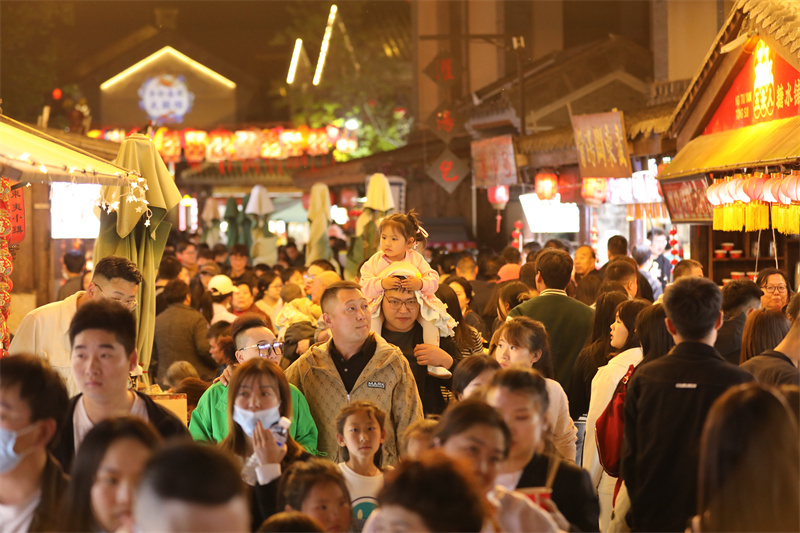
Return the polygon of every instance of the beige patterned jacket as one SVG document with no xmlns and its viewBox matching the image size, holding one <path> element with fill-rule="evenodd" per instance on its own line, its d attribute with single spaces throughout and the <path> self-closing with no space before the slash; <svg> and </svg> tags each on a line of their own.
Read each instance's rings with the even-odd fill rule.
<svg viewBox="0 0 800 533">
<path fill-rule="evenodd" d="M 375 353 L 362 372 L 350 394 L 347 393 L 329 352 L 331 340 L 313 346 L 286 370 L 288 381 L 299 389 L 305 396 L 318 429 L 318 450 L 337 463 L 341 462 L 339 447 L 337 443 L 335 422 L 340 409 L 351 401 L 371 401 L 386 413 L 386 427 L 387 437 L 382 448 L 382 466 L 395 465 L 398 460 L 400 436 L 410 424 L 423 417 L 422 406 L 415 380 L 408 363 L 401 351 L 378 335 L 373 333 L 377 344 Z"/>
</svg>

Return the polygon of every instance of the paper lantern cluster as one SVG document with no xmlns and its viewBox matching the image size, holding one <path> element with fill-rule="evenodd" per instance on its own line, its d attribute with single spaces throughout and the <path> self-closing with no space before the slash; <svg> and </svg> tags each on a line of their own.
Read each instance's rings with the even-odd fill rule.
<svg viewBox="0 0 800 533">
<path fill-rule="evenodd" d="M 713 229 L 725 231 L 755 231 L 769 229 L 771 217 L 773 229 L 788 235 L 800 233 L 800 170 L 787 175 L 779 173 L 766 174 L 758 172 L 751 174 L 740 174 L 717 180 L 706 190 L 706 197 L 713 206 Z"/>
<path fill-rule="evenodd" d="M 181 150 L 188 163 L 231 161 L 244 161 L 261 159 L 270 160 L 283 160 L 291 157 L 328 155 L 334 149 L 342 153 L 350 153 L 357 148 L 357 137 L 354 131 L 330 125 L 324 128 L 312 128 L 304 125 L 295 129 L 277 128 L 264 129 L 254 128 L 234 131 L 222 129 L 216 129 L 208 132 L 194 129 L 174 130 L 162 127 L 155 132 L 153 140 L 165 163 L 177 163 L 181 161 Z M 119 129 L 91 130 L 87 136 L 121 143 L 130 134 L 138 132 L 138 128 L 130 131 Z"/>
<path fill-rule="evenodd" d="M 6 205 L 10 198 L 10 181 L 5 178 L 0 178 L 0 317 L 0 357 L 8 356 L 8 348 L 10 341 L 10 333 L 7 326 L 10 306 L 12 283 L 10 278 L 13 268 L 12 258 L 9 248 L 12 226 L 10 215 Z"/>
</svg>

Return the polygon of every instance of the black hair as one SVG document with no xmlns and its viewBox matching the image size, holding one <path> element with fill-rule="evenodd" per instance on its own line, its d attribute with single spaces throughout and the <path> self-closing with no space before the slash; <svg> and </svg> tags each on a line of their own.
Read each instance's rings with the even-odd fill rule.
<svg viewBox="0 0 800 533">
<path fill-rule="evenodd" d="M 638 272 L 636 267 L 632 263 L 632 261 L 628 261 L 626 256 L 616 258 L 609 262 L 606 268 L 605 275 L 605 280 L 612 281 L 616 281 L 622 283 L 626 282 L 633 278 L 638 279 Z"/>
<path fill-rule="evenodd" d="M 453 375 L 452 386 L 452 392 L 458 399 L 462 399 L 464 391 L 471 382 L 481 374 L 488 370 L 498 371 L 502 366 L 494 358 L 488 355 L 476 355 L 463 358 L 456 367 Z"/>
<path fill-rule="evenodd" d="M 722 299 L 720 290 L 714 282 L 705 278 L 695 277 L 683 277 L 666 288 L 663 299 L 666 314 L 682 338 L 688 341 L 695 341 L 703 339 L 712 331 L 719 317 Z"/>
<path fill-rule="evenodd" d="M 463 277 L 455 276 L 448 276 L 445 282 L 448 285 L 452 285 L 454 282 L 461 286 L 467 298 L 470 302 L 473 300 L 474 296 L 473 288 L 471 283 Z"/>
<path fill-rule="evenodd" d="M 460 434 L 474 426 L 483 426 L 500 430 L 504 437 L 504 443 L 503 456 L 507 458 L 511 442 L 511 432 L 499 412 L 481 400 L 470 398 L 450 405 L 443 414 L 434 432 L 434 439 L 441 445 L 445 444 L 449 438 Z"/>
<path fill-rule="evenodd" d="M 214 252 L 215 256 L 219 255 L 226 254 L 228 253 L 228 249 L 226 245 L 222 243 L 217 243 L 213 246 L 212 251 Z"/>
<path fill-rule="evenodd" d="M 652 241 L 655 236 L 665 236 L 666 238 L 666 232 L 662 229 L 657 227 L 653 227 L 650 231 L 647 232 L 647 239 L 651 241 Z"/>
<path fill-rule="evenodd" d="M 334 265 L 329 261 L 325 259 L 317 259 L 310 263 L 309 266 L 316 266 L 320 268 L 324 271 L 331 271 L 336 272 Z"/>
<path fill-rule="evenodd" d="M 136 321 L 132 313 L 119 302 L 104 299 L 97 301 L 88 301 L 80 306 L 71 321 L 69 329 L 70 347 L 74 346 L 75 337 L 85 330 L 94 329 L 106 331 L 114 334 L 117 341 L 124 347 L 126 354 L 132 354 L 136 346 Z"/>
<path fill-rule="evenodd" d="M 601 277 L 597 275 L 587 275 L 582 276 L 578 282 L 574 298 L 589 306 L 596 302 L 600 295 L 600 290 L 603 284 L 603 281 Z M 618 284 L 624 293 L 624 287 L 614 281 L 613 283 Z"/>
<path fill-rule="evenodd" d="M 536 290 L 536 275 L 537 271 L 535 262 L 527 262 L 521 266 L 519 274 L 519 281 L 523 282 L 529 289 Z"/>
<path fill-rule="evenodd" d="M 281 476 L 278 489 L 278 509 L 284 509 L 287 505 L 294 510 L 300 510 L 303 503 L 313 488 L 320 483 L 330 482 L 338 485 L 348 503 L 351 502 L 348 488 L 343 476 L 335 463 L 326 459 L 314 457 L 304 461 L 295 461 Z"/>
<path fill-rule="evenodd" d="M 643 359 L 639 365 L 655 360 L 668 354 L 675 344 L 672 336 L 667 329 L 665 322 L 666 314 L 663 304 L 657 303 L 643 309 L 637 316 L 636 321 L 635 329 L 643 350 Z"/>
<path fill-rule="evenodd" d="M 243 244 L 235 244 L 230 247 L 229 254 L 230 256 L 237 255 L 244 256 L 249 258 L 249 250 L 247 246 Z"/>
<path fill-rule="evenodd" d="M 502 251 L 500 255 L 504 258 L 507 263 L 520 264 L 521 260 L 521 254 L 519 250 L 515 247 L 511 246 L 506 246 Z"/>
<path fill-rule="evenodd" d="M 175 256 L 169 255 L 164 255 L 159 265 L 157 276 L 158 279 L 165 280 L 172 280 L 178 278 L 183 267 L 179 260 Z"/>
<path fill-rule="evenodd" d="M 230 334 L 237 348 L 239 347 L 236 342 L 239 335 L 243 332 L 250 329 L 260 327 L 264 327 L 268 329 L 271 329 L 267 323 L 261 315 L 256 313 L 244 313 L 235 319 L 231 326 Z"/>
<path fill-rule="evenodd" d="M 192 242 L 187 240 L 182 240 L 180 241 L 179 241 L 176 247 L 176 253 L 178 253 L 183 254 L 186 249 L 190 247 L 195 247 L 197 250 L 197 246 Z"/>
<path fill-rule="evenodd" d="M 165 301 L 169 305 L 177 303 L 183 303 L 189 294 L 189 286 L 183 281 L 179 279 L 172 279 L 164 288 L 163 293 Z"/>
<path fill-rule="evenodd" d="M 324 533 L 325 529 L 317 520 L 299 511 L 282 511 L 272 515 L 263 522 L 256 531 L 259 533 L 304 533 L 315 532 Z"/>
<path fill-rule="evenodd" d="M 275 280 L 275 279 L 280 277 L 277 273 L 270 269 L 268 269 L 258 278 L 257 283 L 257 292 L 255 296 L 256 301 L 262 300 L 270 286 Z"/>
<path fill-rule="evenodd" d="M 198 259 L 204 259 L 208 260 L 215 261 L 217 255 L 210 249 L 206 246 L 207 247 L 203 248 L 202 247 L 198 249 Z"/>
<path fill-rule="evenodd" d="M 351 281 L 337 281 L 327 286 L 320 298 L 320 307 L 324 313 L 331 311 L 329 301 L 338 299 L 338 293 L 343 290 L 354 290 L 361 291 L 361 287 L 358 283 Z"/>
<path fill-rule="evenodd" d="M 291 277 L 297 272 L 301 272 L 301 270 L 295 267 L 288 267 L 283 270 L 280 274 L 280 276 L 284 284 L 288 283 Z"/>
<path fill-rule="evenodd" d="M 536 267 L 537 273 L 541 273 L 542 279 L 546 287 L 554 289 L 564 290 L 569 283 L 571 276 L 574 263 L 570 255 L 566 251 L 555 248 L 545 248 L 538 255 L 536 261 Z"/>
<path fill-rule="evenodd" d="M 446 306 L 447 312 L 456 322 L 454 330 L 454 340 L 459 349 L 467 348 L 472 344 L 472 339 L 468 325 L 464 321 L 458 298 L 453 289 L 447 284 L 440 284 L 438 288 L 435 292 L 435 296 Z"/>
<path fill-rule="evenodd" d="M 523 393 L 531 397 L 538 406 L 541 414 L 546 413 L 550 404 L 547 388 L 547 383 L 545 378 L 541 373 L 534 369 L 509 367 L 497 371 L 488 385 L 488 389 L 504 388 L 516 393 Z"/>
<path fill-rule="evenodd" d="M 649 246 L 645 244 L 640 244 L 633 247 L 631 251 L 631 255 L 636 262 L 639 267 L 645 264 L 650 258 L 652 254 Z"/>
<path fill-rule="evenodd" d="M 71 469 L 71 478 L 69 490 L 65 490 L 59 531 L 72 532 L 101 531 L 102 527 L 97 522 L 92 508 L 91 491 L 95 481 L 97 472 L 108 450 L 114 443 L 123 439 L 132 439 L 153 451 L 161 444 L 161 438 L 152 425 L 137 417 L 121 417 L 99 421 L 86 435 L 77 451 Z"/>
<path fill-rule="evenodd" d="M 697 268 L 703 269 L 703 267 L 701 263 L 695 260 L 689 259 L 685 259 L 680 261 L 675 265 L 673 269 L 672 274 L 673 282 L 685 276 L 690 274 L 692 269 Z"/>
<path fill-rule="evenodd" d="M 98 261 L 94 267 L 92 280 L 94 281 L 95 277 L 100 276 L 110 281 L 119 278 L 138 285 L 142 283 L 143 278 L 138 268 L 134 262 L 127 258 L 119 256 L 107 256 Z"/>
<path fill-rule="evenodd" d="M 609 255 L 618 256 L 626 256 L 628 252 L 628 242 L 626 238 L 620 235 L 615 235 L 608 239 L 607 248 Z"/>
<path fill-rule="evenodd" d="M 157 452 L 147 464 L 140 481 L 138 492 L 140 496 L 147 491 L 152 492 L 155 501 L 166 502 L 172 500 L 204 505 L 222 505 L 238 497 L 244 497 L 244 485 L 241 478 L 240 469 L 229 456 L 214 447 L 196 444 L 190 441 L 183 441 L 171 445 Z M 147 512 L 156 512 L 149 508 Z"/>
<path fill-rule="evenodd" d="M 400 233 L 406 239 L 412 238 L 418 243 L 420 249 L 425 248 L 426 239 L 421 230 L 421 222 L 417 213 L 413 209 L 406 214 L 396 213 L 388 216 L 382 219 L 379 226 L 379 233 L 383 232 L 386 227 L 394 227 L 398 229 Z"/>
<path fill-rule="evenodd" d="M 63 258 L 64 264 L 68 272 L 75 274 L 81 273 L 85 265 L 86 261 L 84 253 L 78 250 L 70 250 L 64 254 Z"/>
<path fill-rule="evenodd" d="M 738 315 L 745 311 L 746 308 L 752 304 L 758 304 L 764 292 L 756 283 L 746 277 L 731 281 L 722 287 L 722 311 L 727 315 Z"/>
<path fill-rule="evenodd" d="M 614 314 L 619 316 L 628 333 L 626 341 L 622 347 L 616 350 L 616 353 L 621 353 L 629 349 L 641 346 L 640 342 L 636 329 L 636 321 L 638 316 L 641 311 L 651 306 L 653 302 L 638 298 L 622 301 L 617 307 Z"/>
<path fill-rule="evenodd" d="M 47 419 L 53 419 L 56 423 L 56 432 L 48 445 L 51 446 L 58 441 L 59 432 L 68 409 L 69 395 L 63 379 L 47 360 L 37 356 L 28 354 L 19 354 L 12 357 L 0 358 L 0 387 L 7 390 L 15 386 L 19 386 L 19 397 L 29 408 L 31 422 Z"/>
</svg>

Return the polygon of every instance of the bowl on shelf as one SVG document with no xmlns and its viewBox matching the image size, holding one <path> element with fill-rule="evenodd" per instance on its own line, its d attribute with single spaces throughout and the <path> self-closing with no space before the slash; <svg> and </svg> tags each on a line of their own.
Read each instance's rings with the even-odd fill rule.
<svg viewBox="0 0 800 533">
<path fill-rule="evenodd" d="M 722 249 L 728 251 L 732 250 L 734 247 L 734 243 L 730 242 L 722 242 L 721 245 Z"/>
<path fill-rule="evenodd" d="M 732 280 L 736 280 L 741 279 L 745 277 L 745 273 L 743 272 L 731 272 L 730 275 Z"/>
<path fill-rule="evenodd" d="M 734 280 L 730 279 L 726 279 L 728 278 L 724 279 L 723 278 L 722 283 L 723 287 Z"/>
<path fill-rule="evenodd" d="M 747 272 L 747 277 L 754 282 L 756 282 L 757 278 L 759 273 L 756 271 L 749 271 L 751 272 Z"/>
<path fill-rule="evenodd" d="M 741 258 L 743 254 L 743 250 L 730 250 L 729 252 L 730 258 L 735 259 L 739 259 Z"/>
<path fill-rule="evenodd" d="M 714 251 L 715 255 L 715 258 L 720 259 L 726 258 L 727 254 L 727 251 L 723 249 L 718 249 Z"/>
</svg>

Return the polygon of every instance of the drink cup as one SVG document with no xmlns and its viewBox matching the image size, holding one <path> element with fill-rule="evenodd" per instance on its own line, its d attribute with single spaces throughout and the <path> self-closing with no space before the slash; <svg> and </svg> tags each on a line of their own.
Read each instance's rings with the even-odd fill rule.
<svg viewBox="0 0 800 533">
<path fill-rule="evenodd" d="M 527 488 L 517 489 L 517 491 L 525 495 L 536 505 L 544 509 L 542 502 L 545 500 L 552 500 L 552 489 L 544 487 L 529 487 Z"/>
</svg>

